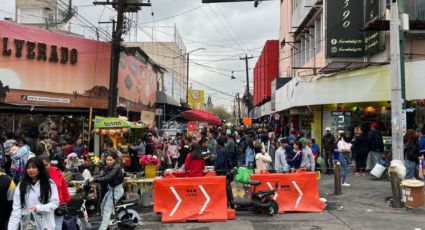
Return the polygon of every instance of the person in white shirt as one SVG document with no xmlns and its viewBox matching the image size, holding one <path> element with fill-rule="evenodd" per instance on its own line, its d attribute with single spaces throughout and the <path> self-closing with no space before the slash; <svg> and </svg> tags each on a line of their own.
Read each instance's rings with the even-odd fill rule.
<svg viewBox="0 0 425 230">
<path fill-rule="evenodd" d="M 23 215 L 27 215 L 32 212 L 38 226 L 42 226 L 42 229 L 51 230 L 55 229 L 54 211 L 59 205 L 59 200 L 57 188 L 54 182 L 50 178 L 45 168 L 42 159 L 35 157 L 28 160 L 26 167 L 25 173 L 21 181 L 16 188 L 13 199 L 13 210 L 9 221 L 8 228 L 10 230 L 18 230 L 20 227 L 21 218 Z"/>
<path fill-rule="evenodd" d="M 342 170 L 341 176 L 342 180 L 342 186 L 348 187 L 352 185 L 346 182 L 349 172 L 349 160 L 348 160 L 350 152 L 351 152 L 351 144 L 347 142 L 347 139 L 344 133 L 343 132 L 340 136 L 338 144 L 337 143 L 339 154 L 339 160 L 341 164 Z"/>
<path fill-rule="evenodd" d="M 280 139 L 280 147 L 276 150 L 275 155 L 275 168 L 276 172 L 288 172 L 289 167 L 286 160 L 286 156 L 285 151 L 286 153 L 285 146 L 287 145 L 287 141 L 285 138 L 281 138 L 283 139 Z"/>
<path fill-rule="evenodd" d="M 265 147 L 260 145 L 261 146 L 255 146 L 255 150 L 257 153 L 255 157 L 256 163 L 256 173 L 258 173 L 262 171 L 263 170 L 267 170 L 268 168 L 268 164 L 272 162 L 272 160 L 269 154 L 266 152 Z"/>
<path fill-rule="evenodd" d="M 302 144 L 302 155 L 303 155 L 301 164 L 300 168 L 305 168 L 309 171 L 314 171 L 315 169 L 315 161 L 313 153 L 310 147 L 306 146 L 308 142 L 306 138 L 301 138 L 300 141 Z"/>
</svg>

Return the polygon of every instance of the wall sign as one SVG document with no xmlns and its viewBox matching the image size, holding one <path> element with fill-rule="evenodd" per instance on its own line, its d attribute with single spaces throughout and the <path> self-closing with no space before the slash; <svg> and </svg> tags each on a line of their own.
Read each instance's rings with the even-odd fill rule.
<svg viewBox="0 0 425 230">
<path fill-rule="evenodd" d="M 70 99 L 64 98 L 58 98 L 48 97 L 36 96 L 32 96 L 22 95 L 21 98 L 22 100 L 31 101 L 41 102 L 56 103 L 64 103 L 68 104 L 70 103 Z"/>
<path fill-rule="evenodd" d="M 363 0 L 327 0 L 327 55 L 330 57 L 362 57 L 365 53 L 364 32 L 361 31 L 364 26 Z"/>
<path fill-rule="evenodd" d="M 379 50 L 379 39 L 380 39 L 378 31 L 366 31 L 365 34 L 365 51 L 367 55 L 372 55 L 378 52 Z M 365 26 L 369 23 L 375 22 L 375 21 L 379 20 L 379 5 L 378 0 L 364 0 L 365 2 Z"/>
<path fill-rule="evenodd" d="M 14 54 L 17 58 L 21 58 L 23 56 L 27 59 L 36 59 L 40 61 L 47 61 L 55 63 L 59 62 L 63 64 L 71 63 L 72 64 L 76 64 L 78 60 L 78 51 L 74 48 L 70 49 L 66 47 L 57 47 L 56 45 L 52 45 L 48 48 L 46 44 L 41 42 L 37 43 L 32 41 L 28 41 L 17 39 L 13 39 L 13 41 L 7 37 L 2 37 L 2 56 L 12 56 L 12 49 L 9 48 L 13 43 L 14 49 Z M 25 53 L 23 52 L 25 47 Z"/>
</svg>

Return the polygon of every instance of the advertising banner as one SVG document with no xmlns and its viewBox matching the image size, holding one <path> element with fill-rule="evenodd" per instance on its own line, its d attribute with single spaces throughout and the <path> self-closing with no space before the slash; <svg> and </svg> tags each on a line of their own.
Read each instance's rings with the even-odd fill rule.
<svg viewBox="0 0 425 230">
<path fill-rule="evenodd" d="M 188 105 L 189 103 L 190 108 L 197 110 L 204 110 L 204 90 L 194 90 L 190 89 L 189 91 L 189 95 L 188 100 L 189 100 Z"/>
</svg>

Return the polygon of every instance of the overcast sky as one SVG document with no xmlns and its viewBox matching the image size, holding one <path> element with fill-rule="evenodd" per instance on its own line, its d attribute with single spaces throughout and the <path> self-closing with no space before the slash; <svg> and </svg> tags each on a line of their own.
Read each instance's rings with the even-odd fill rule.
<svg viewBox="0 0 425 230">
<path fill-rule="evenodd" d="M 215 105 L 222 105 L 229 109 L 233 104 L 233 98 L 219 92 L 224 92 L 233 95 L 237 92 L 243 93 L 246 86 L 245 75 L 245 62 L 240 60 L 238 56 L 251 55 L 255 57 L 248 62 L 251 68 L 255 65 L 258 56 L 266 40 L 271 39 L 278 39 L 279 23 L 279 0 L 262 2 L 257 8 L 253 8 L 253 2 L 209 4 L 202 4 L 200 0 L 151 0 L 153 6 L 144 8 L 131 18 L 137 23 L 137 39 L 141 41 L 173 41 L 173 27 L 175 24 L 188 51 L 200 48 L 207 48 L 191 54 L 190 77 L 193 88 L 206 90 L 206 96 L 211 96 Z M 78 16 L 72 20 L 73 31 L 94 38 L 94 31 L 87 27 L 89 21 L 95 26 L 99 26 L 98 21 L 107 21 L 117 15 L 111 8 L 100 6 L 93 6 L 90 0 L 73 0 L 73 5 L 78 8 Z M 0 19 L 14 16 L 10 14 L 15 12 L 15 0 L 0 0 Z M 136 39 L 134 28 L 125 39 L 133 41 Z M 100 25 L 104 30 L 110 32 L 112 27 L 105 25 Z M 230 80 L 231 71 L 235 71 L 234 75 L 238 80 Z M 250 70 L 251 88 L 252 94 L 252 70 Z"/>
</svg>

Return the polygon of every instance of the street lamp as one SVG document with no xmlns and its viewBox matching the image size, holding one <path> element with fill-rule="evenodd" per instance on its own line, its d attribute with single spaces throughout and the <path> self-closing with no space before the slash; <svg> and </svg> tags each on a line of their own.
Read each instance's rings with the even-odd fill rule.
<svg viewBox="0 0 425 230">
<path fill-rule="evenodd" d="M 188 101 L 189 95 L 188 97 L 189 91 L 189 57 L 190 53 L 192 53 L 196 51 L 202 50 L 206 50 L 206 48 L 200 47 L 202 48 L 198 48 L 194 50 L 187 52 L 186 53 L 187 63 L 186 61 L 187 67 L 187 77 L 186 88 L 187 86 L 186 93 L 186 103 L 188 103 Z M 184 55 L 183 53 L 182 55 Z"/>
</svg>

